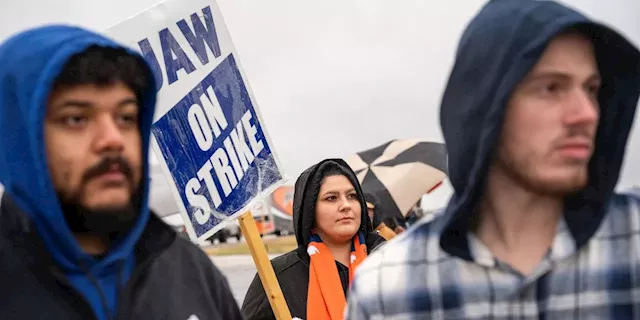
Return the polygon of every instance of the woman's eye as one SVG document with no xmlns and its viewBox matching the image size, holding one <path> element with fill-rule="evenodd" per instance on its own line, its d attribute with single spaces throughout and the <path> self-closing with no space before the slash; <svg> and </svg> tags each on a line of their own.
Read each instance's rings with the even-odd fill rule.
<svg viewBox="0 0 640 320">
<path fill-rule="evenodd" d="M 356 199 L 357 197 L 357 195 L 355 194 L 350 194 L 348 197 L 351 199 Z"/>
<path fill-rule="evenodd" d="M 336 199 L 336 197 L 334 196 L 330 196 L 325 199 L 328 201 L 335 201 Z"/>
</svg>

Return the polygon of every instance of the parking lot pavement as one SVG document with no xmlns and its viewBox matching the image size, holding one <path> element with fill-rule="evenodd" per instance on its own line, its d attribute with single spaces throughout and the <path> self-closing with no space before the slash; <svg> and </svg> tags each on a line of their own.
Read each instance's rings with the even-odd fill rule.
<svg viewBox="0 0 640 320">
<path fill-rule="evenodd" d="M 213 262 L 226 276 L 234 296 L 240 307 L 251 282 L 253 279 L 257 271 L 252 258 L 250 255 L 233 255 L 229 256 L 212 256 L 211 259 Z M 279 256 L 277 255 L 269 255 L 270 259 Z"/>
</svg>

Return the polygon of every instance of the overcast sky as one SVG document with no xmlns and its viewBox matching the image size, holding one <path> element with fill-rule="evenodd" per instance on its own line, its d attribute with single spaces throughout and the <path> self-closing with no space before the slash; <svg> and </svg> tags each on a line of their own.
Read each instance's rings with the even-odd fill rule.
<svg viewBox="0 0 640 320">
<path fill-rule="evenodd" d="M 356 151 L 372 147 L 394 138 L 413 138 L 442 141 L 438 117 L 439 100 L 453 60 L 454 51 L 462 29 L 484 2 L 480 0 L 437 1 L 414 0 L 336 0 L 314 1 L 286 0 L 219 0 L 219 4 L 243 67 L 278 155 L 289 176 L 293 179 L 308 166 L 326 157 L 344 157 Z M 63 22 L 77 24 L 97 30 L 103 30 L 155 4 L 156 0 L 0 0 L 0 41 L 15 32 L 32 26 L 50 22 Z M 640 0 L 566 0 L 565 2 L 596 18 L 603 20 L 625 33 L 636 45 L 640 45 Z M 623 187 L 640 182 L 640 171 L 633 165 L 640 162 L 640 125 L 636 124 L 627 152 L 624 171 L 620 183 Z M 445 189 L 433 198 L 436 203 L 443 203 L 449 193 Z"/>
</svg>

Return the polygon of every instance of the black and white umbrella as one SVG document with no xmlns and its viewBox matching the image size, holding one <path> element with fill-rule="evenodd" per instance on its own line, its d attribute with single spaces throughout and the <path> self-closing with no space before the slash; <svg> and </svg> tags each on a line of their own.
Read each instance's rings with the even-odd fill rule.
<svg viewBox="0 0 640 320">
<path fill-rule="evenodd" d="M 446 177 L 447 167 L 447 158 L 445 144 L 418 140 L 393 140 L 378 147 L 355 154 L 345 159 L 357 175 L 364 191 L 375 194 L 379 199 L 381 211 L 385 217 L 403 217 L 412 209 L 422 196 L 441 184 Z"/>
</svg>

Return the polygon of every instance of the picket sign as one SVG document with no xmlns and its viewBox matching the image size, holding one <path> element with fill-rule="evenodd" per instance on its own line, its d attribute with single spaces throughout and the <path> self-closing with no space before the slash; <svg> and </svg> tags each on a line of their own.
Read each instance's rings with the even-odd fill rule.
<svg viewBox="0 0 640 320">
<path fill-rule="evenodd" d="M 213 0 L 168 0 L 153 7 L 106 30 L 106 35 L 142 54 L 152 69 L 158 88 L 158 101 L 152 127 L 151 145 L 178 205 L 188 233 L 191 239 L 199 242 L 209 238 L 228 223 L 238 219 L 276 318 L 280 320 L 290 320 L 291 316 L 250 209 L 284 183 L 284 175 L 254 98 L 240 64 L 217 3 Z"/>
</svg>

